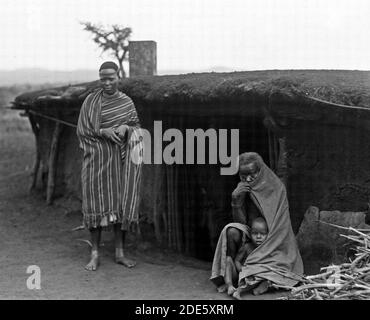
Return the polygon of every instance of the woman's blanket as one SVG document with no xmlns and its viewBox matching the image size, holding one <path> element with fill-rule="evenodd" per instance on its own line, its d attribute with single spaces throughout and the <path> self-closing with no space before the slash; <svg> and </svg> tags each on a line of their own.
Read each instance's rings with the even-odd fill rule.
<svg viewBox="0 0 370 320">
<path fill-rule="evenodd" d="M 212 270 L 212 274 L 210 279 L 217 287 L 221 286 L 224 282 L 226 267 L 227 241 L 227 230 L 229 227 L 233 227 L 241 231 L 243 235 L 242 240 L 243 245 L 246 241 L 247 237 L 250 238 L 249 227 L 243 224 L 239 223 L 230 223 L 225 226 L 221 232 L 216 248 L 213 261 Z"/>
<path fill-rule="evenodd" d="M 248 284 L 257 280 L 269 280 L 277 285 L 286 286 L 292 286 L 298 283 L 303 272 L 303 265 L 294 234 L 291 225 L 287 195 L 285 186 L 281 181 L 267 165 L 263 161 L 259 155 L 255 153 L 244 153 L 240 157 L 253 157 L 257 159 L 260 169 L 259 173 L 256 179 L 249 184 L 251 190 L 250 195 L 255 204 L 265 219 L 267 223 L 269 231 L 266 240 L 249 255 L 246 260 L 239 275 L 239 285 Z"/>
</svg>

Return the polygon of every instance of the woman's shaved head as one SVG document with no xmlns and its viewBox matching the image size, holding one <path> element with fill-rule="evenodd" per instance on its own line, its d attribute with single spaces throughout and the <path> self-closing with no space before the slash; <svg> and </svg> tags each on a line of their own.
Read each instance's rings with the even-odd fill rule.
<svg viewBox="0 0 370 320">
<path fill-rule="evenodd" d="M 256 178 L 261 168 L 263 161 L 261 157 L 256 153 L 252 152 L 248 152 L 240 155 L 238 159 L 238 166 L 239 174 L 241 178 L 242 181 L 246 181 L 250 182 Z"/>
<path fill-rule="evenodd" d="M 112 69 L 116 71 L 117 72 L 118 72 L 119 68 L 117 64 L 115 62 L 111 61 L 107 61 L 105 62 L 100 66 L 99 71 L 100 73 L 103 70 Z"/>
</svg>

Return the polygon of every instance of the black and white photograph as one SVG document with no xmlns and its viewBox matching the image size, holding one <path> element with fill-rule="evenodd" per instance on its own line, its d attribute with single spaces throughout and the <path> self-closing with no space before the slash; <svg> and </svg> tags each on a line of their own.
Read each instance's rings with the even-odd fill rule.
<svg viewBox="0 0 370 320">
<path fill-rule="evenodd" d="M 0 300 L 119 300 L 133 302 L 124 314 L 143 318 L 199 315 L 236 316 L 247 300 L 370 300 L 370 1 L 363 0 L 33 0 L 0 0 Z"/>
</svg>

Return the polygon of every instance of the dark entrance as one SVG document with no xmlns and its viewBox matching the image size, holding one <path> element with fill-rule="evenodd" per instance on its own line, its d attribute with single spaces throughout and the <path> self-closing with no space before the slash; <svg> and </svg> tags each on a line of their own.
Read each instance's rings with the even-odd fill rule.
<svg viewBox="0 0 370 320">
<path fill-rule="evenodd" d="M 162 196 L 161 205 L 155 205 L 155 226 L 157 237 L 161 237 L 161 242 L 173 249 L 201 259 L 211 260 L 215 249 L 220 232 L 227 223 L 232 222 L 231 201 L 231 194 L 240 179 L 237 175 L 220 175 L 221 164 L 208 164 L 208 145 L 206 145 L 206 164 L 184 164 L 162 165 L 156 180 L 162 182 L 157 194 Z M 239 129 L 239 153 L 250 151 L 258 152 L 269 166 L 270 164 L 269 132 L 263 123 L 263 114 L 259 115 L 255 112 L 249 112 L 247 116 L 234 108 L 222 106 L 210 107 L 206 113 L 203 106 L 190 105 L 190 106 L 179 105 L 162 111 L 157 114 L 152 114 L 142 118 L 151 120 L 143 126 L 149 129 L 153 124 L 152 120 L 162 120 L 163 133 L 166 129 L 173 128 L 181 130 L 185 138 L 185 129 L 195 129 L 199 128 L 205 131 L 210 128 L 217 129 Z M 228 155 L 230 155 L 230 133 L 228 139 Z M 184 159 L 186 155 L 186 149 L 184 145 Z M 234 110 L 233 115 L 228 112 Z M 163 143 L 164 148 L 167 143 Z"/>
<path fill-rule="evenodd" d="M 227 223 L 232 222 L 231 201 L 231 194 L 239 181 L 238 175 L 228 176 L 224 176 L 220 175 L 220 165 L 207 165 L 177 165 L 178 177 L 177 193 L 179 201 L 178 214 L 182 223 L 182 234 L 181 238 L 183 242 L 182 251 L 201 259 L 210 260 L 212 259 L 215 247 L 221 230 Z M 239 153 L 250 151 L 256 152 L 260 154 L 268 165 L 270 161 L 269 156 L 269 136 L 267 130 L 263 124 L 262 117 L 253 116 L 249 117 L 228 117 L 218 118 L 216 123 L 214 119 L 197 119 L 198 124 L 195 128 L 201 128 L 205 130 L 210 127 L 228 129 L 239 129 Z"/>
</svg>

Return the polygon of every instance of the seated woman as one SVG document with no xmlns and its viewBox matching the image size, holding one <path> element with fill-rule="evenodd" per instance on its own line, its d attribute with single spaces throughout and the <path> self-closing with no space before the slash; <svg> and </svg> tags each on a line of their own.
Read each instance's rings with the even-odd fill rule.
<svg viewBox="0 0 370 320">
<path fill-rule="evenodd" d="M 291 226 L 289 208 L 285 186 L 275 174 L 270 170 L 257 153 L 243 153 L 239 158 L 239 170 L 240 182 L 232 194 L 232 205 L 234 222 L 225 226 L 220 235 L 213 260 L 211 280 L 222 293 L 228 287 L 225 283 L 227 255 L 235 260 L 238 251 L 251 237 L 250 232 L 251 222 L 260 215 L 265 219 L 268 229 L 268 234 L 264 242 L 249 254 L 241 267 L 238 284 L 239 288 L 237 295 L 243 291 L 254 288 L 254 293 L 259 294 L 265 292 L 266 284 L 272 283 L 283 286 L 293 286 L 298 283 L 303 272 L 303 265 L 294 234 Z M 262 288 L 257 289 L 260 284 Z"/>
</svg>

